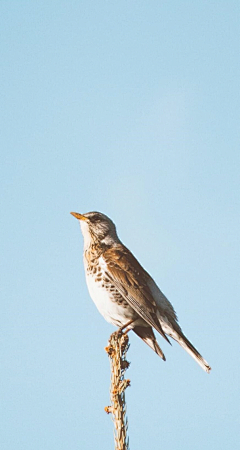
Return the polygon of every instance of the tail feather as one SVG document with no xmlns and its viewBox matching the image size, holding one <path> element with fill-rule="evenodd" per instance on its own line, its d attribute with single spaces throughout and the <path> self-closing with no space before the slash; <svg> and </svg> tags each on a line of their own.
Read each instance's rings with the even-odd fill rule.
<svg viewBox="0 0 240 450">
<path fill-rule="evenodd" d="M 210 373 L 211 369 L 210 365 L 207 362 L 198 351 L 186 337 L 183 333 L 179 334 L 180 333 L 176 333 L 176 335 L 171 337 L 175 340 L 180 344 L 183 349 L 189 353 L 202 368 L 202 369 L 208 373 Z"/>
<path fill-rule="evenodd" d="M 210 373 L 211 369 L 210 365 L 207 362 L 193 345 L 187 338 L 183 333 L 179 325 L 176 323 L 173 325 L 169 323 L 170 322 L 166 320 L 166 322 L 161 321 L 161 324 L 164 331 L 166 333 L 171 337 L 177 342 L 178 342 L 181 347 L 202 367 L 202 369 L 208 373 Z"/>
<path fill-rule="evenodd" d="M 137 326 L 138 327 L 134 327 L 133 330 L 148 346 L 154 350 L 156 354 L 157 354 L 165 361 L 166 359 L 164 354 L 159 346 L 153 331 L 151 327 Z"/>
</svg>

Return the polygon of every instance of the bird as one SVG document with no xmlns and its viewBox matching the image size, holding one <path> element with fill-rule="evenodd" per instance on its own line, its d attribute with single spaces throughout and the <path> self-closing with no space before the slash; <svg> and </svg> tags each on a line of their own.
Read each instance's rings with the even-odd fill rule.
<svg viewBox="0 0 240 450">
<path fill-rule="evenodd" d="M 203 370 L 209 374 L 211 367 L 184 334 L 179 324 L 175 310 L 170 302 L 159 288 L 153 279 L 138 261 L 128 248 L 123 245 L 117 234 L 116 227 L 112 220 L 104 214 L 96 211 L 82 214 L 74 212 L 70 213 L 79 221 L 84 241 L 84 251 L 83 256 L 86 281 L 90 295 L 97 308 L 106 321 L 119 328 L 121 332 L 127 333 L 132 330 L 151 348 L 165 361 L 165 356 L 157 341 L 154 330 L 158 332 L 167 342 L 171 344 L 169 337 L 176 341 L 186 351 L 190 354 Z"/>
</svg>

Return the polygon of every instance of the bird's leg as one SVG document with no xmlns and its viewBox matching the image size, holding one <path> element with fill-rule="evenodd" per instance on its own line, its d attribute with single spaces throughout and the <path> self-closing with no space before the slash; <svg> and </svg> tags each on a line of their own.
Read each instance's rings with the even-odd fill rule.
<svg viewBox="0 0 240 450">
<path fill-rule="evenodd" d="M 131 320 L 129 321 L 118 329 L 118 333 L 119 333 L 127 334 L 131 329 L 132 328 L 128 328 L 130 324 L 131 325 L 134 321 L 135 320 Z M 123 330 L 126 328 L 125 332 L 123 333 Z"/>
</svg>

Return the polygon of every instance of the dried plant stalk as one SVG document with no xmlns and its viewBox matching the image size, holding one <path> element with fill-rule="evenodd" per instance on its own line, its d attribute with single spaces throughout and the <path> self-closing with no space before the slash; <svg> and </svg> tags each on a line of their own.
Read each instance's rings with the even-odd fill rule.
<svg viewBox="0 0 240 450">
<path fill-rule="evenodd" d="M 130 380 L 124 378 L 125 372 L 130 365 L 126 358 L 126 354 L 129 348 L 129 342 L 128 335 L 118 331 L 110 336 L 108 347 L 105 347 L 110 359 L 111 377 L 110 396 L 111 402 L 111 406 L 106 407 L 105 411 L 112 414 L 114 425 L 115 450 L 129 450 L 129 441 L 127 435 L 128 423 L 126 415 L 125 390 L 130 384 Z"/>
</svg>

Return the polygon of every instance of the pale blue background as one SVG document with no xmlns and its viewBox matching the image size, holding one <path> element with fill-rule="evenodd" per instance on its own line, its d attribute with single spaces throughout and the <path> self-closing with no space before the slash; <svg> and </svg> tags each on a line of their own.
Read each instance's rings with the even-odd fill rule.
<svg viewBox="0 0 240 450">
<path fill-rule="evenodd" d="M 165 364 L 134 335 L 130 334 L 131 346 L 128 356 L 132 366 L 127 374 L 133 386 L 126 391 L 131 449 L 202 450 L 237 448 L 239 441 L 239 368 L 240 364 L 239 315 L 239 174 L 240 167 L 239 136 L 239 64 L 239 1 L 105 1 L 2 1 L 0 7 L 1 51 L 1 276 L 1 419 L 0 446 L 2 450 L 69 450 L 113 449 L 113 424 L 103 409 L 109 402 L 109 361 L 103 349 L 113 328 L 104 321 L 89 298 L 84 278 L 82 259 L 82 239 L 78 223 L 69 213 L 96 210 L 106 213 L 116 222 L 120 237 L 152 275 L 176 308 L 184 331 L 213 367 L 212 374 L 208 376 L 175 342 L 171 348 L 159 335 L 159 341 L 167 357 Z"/>
</svg>

